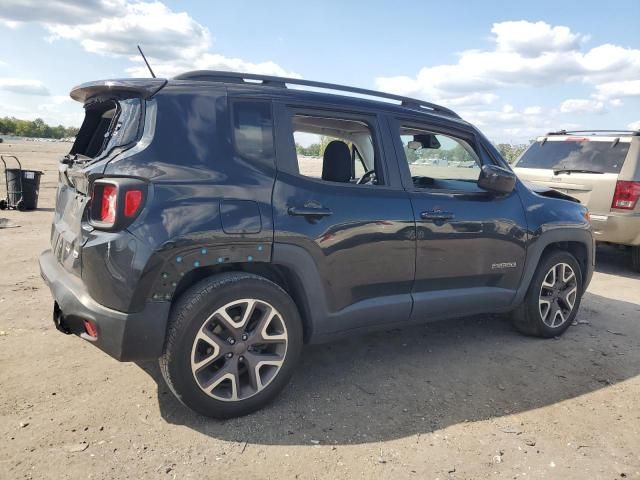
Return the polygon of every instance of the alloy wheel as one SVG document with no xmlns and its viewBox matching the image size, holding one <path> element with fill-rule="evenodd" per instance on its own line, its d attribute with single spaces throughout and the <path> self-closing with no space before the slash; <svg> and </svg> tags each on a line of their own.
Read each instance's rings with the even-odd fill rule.
<svg viewBox="0 0 640 480">
<path fill-rule="evenodd" d="M 573 310 L 577 295 L 577 280 L 576 275 L 572 267 L 565 263 L 558 263 L 549 269 L 542 283 L 539 296 L 539 312 L 545 325 L 552 328 L 558 328 L 566 322 Z"/>
<path fill-rule="evenodd" d="M 285 359 L 288 341 L 286 326 L 280 313 L 271 305 L 265 301 L 254 299 L 240 299 L 227 304 L 217 310 L 206 319 L 196 334 L 191 351 L 191 369 L 197 384 L 204 393 L 218 400 L 227 401 L 237 401 L 246 399 L 255 395 L 265 388 L 277 375 Z"/>
</svg>

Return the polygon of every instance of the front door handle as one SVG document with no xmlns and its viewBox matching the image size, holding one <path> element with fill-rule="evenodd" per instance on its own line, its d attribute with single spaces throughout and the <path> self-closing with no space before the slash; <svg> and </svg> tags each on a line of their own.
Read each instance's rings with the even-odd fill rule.
<svg viewBox="0 0 640 480">
<path fill-rule="evenodd" d="M 303 207 L 288 207 L 288 214 L 292 216 L 301 216 L 320 217 L 329 216 L 333 213 L 330 209 L 322 207 Z"/>
<path fill-rule="evenodd" d="M 427 211 L 423 211 L 420 215 L 422 220 L 441 221 L 454 220 L 455 216 L 452 212 L 448 212 L 439 210 L 431 210 Z"/>
</svg>

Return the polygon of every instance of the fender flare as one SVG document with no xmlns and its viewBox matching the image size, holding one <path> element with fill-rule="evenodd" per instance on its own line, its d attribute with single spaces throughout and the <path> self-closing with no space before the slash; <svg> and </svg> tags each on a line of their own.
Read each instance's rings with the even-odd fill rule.
<svg viewBox="0 0 640 480">
<path fill-rule="evenodd" d="M 578 228 L 571 226 L 558 226 L 548 230 L 544 230 L 532 239 L 527 248 L 526 259 L 525 265 L 519 286 L 512 302 L 513 307 L 517 306 L 523 301 L 539 263 L 546 248 L 554 244 L 560 244 L 568 242 L 580 243 L 584 246 L 587 253 L 586 270 L 583 274 L 583 292 L 587 288 L 592 276 L 595 263 L 595 241 L 590 226 L 587 228 Z"/>
</svg>

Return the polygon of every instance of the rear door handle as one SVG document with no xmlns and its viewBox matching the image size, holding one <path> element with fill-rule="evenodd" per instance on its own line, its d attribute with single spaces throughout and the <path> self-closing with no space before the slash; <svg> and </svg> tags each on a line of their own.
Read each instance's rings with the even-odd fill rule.
<svg viewBox="0 0 640 480">
<path fill-rule="evenodd" d="M 329 216 L 333 213 L 330 209 L 322 207 L 288 207 L 288 214 L 291 216 L 307 216 L 320 217 Z"/>
<path fill-rule="evenodd" d="M 423 211 L 420 216 L 424 220 L 438 221 L 442 221 L 453 220 L 456 216 L 451 212 L 436 210 L 431 210 L 429 211 Z"/>
</svg>

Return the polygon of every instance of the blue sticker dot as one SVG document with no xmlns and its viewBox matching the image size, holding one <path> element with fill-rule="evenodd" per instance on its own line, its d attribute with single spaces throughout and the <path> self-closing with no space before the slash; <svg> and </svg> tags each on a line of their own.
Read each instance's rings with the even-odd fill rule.
<svg viewBox="0 0 640 480">
<path fill-rule="evenodd" d="M 183 262 L 182 261 L 182 257 L 181 256 L 177 256 L 176 258 L 176 262 L 179 263 Z"/>
<path fill-rule="evenodd" d="M 207 254 L 207 250 L 206 248 L 202 248 L 201 250 L 201 254 L 203 255 Z"/>
<path fill-rule="evenodd" d="M 247 259 L 249 262 L 253 261 L 253 257 L 252 256 L 248 256 Z"/>
<path fill-rule="evenodd" d="M 217 261 L 219 262 L 217 263 L 222 263 L 224 262 L 224 258 L 222 257 L 218 257 Z"/>
<path fill-rule="evenodd" d="M 200 262 L 198 261 L 196 261 L 193 263 L 194 267 L 198 267 L 200 266 Z"/>
<path fill-rule="evenodd" d="M 263 246 L 261 245 L 260 244 L 257 248 L 257 250 L 261 252 L 262 250 L 263 252 Z"/>
</svg>

